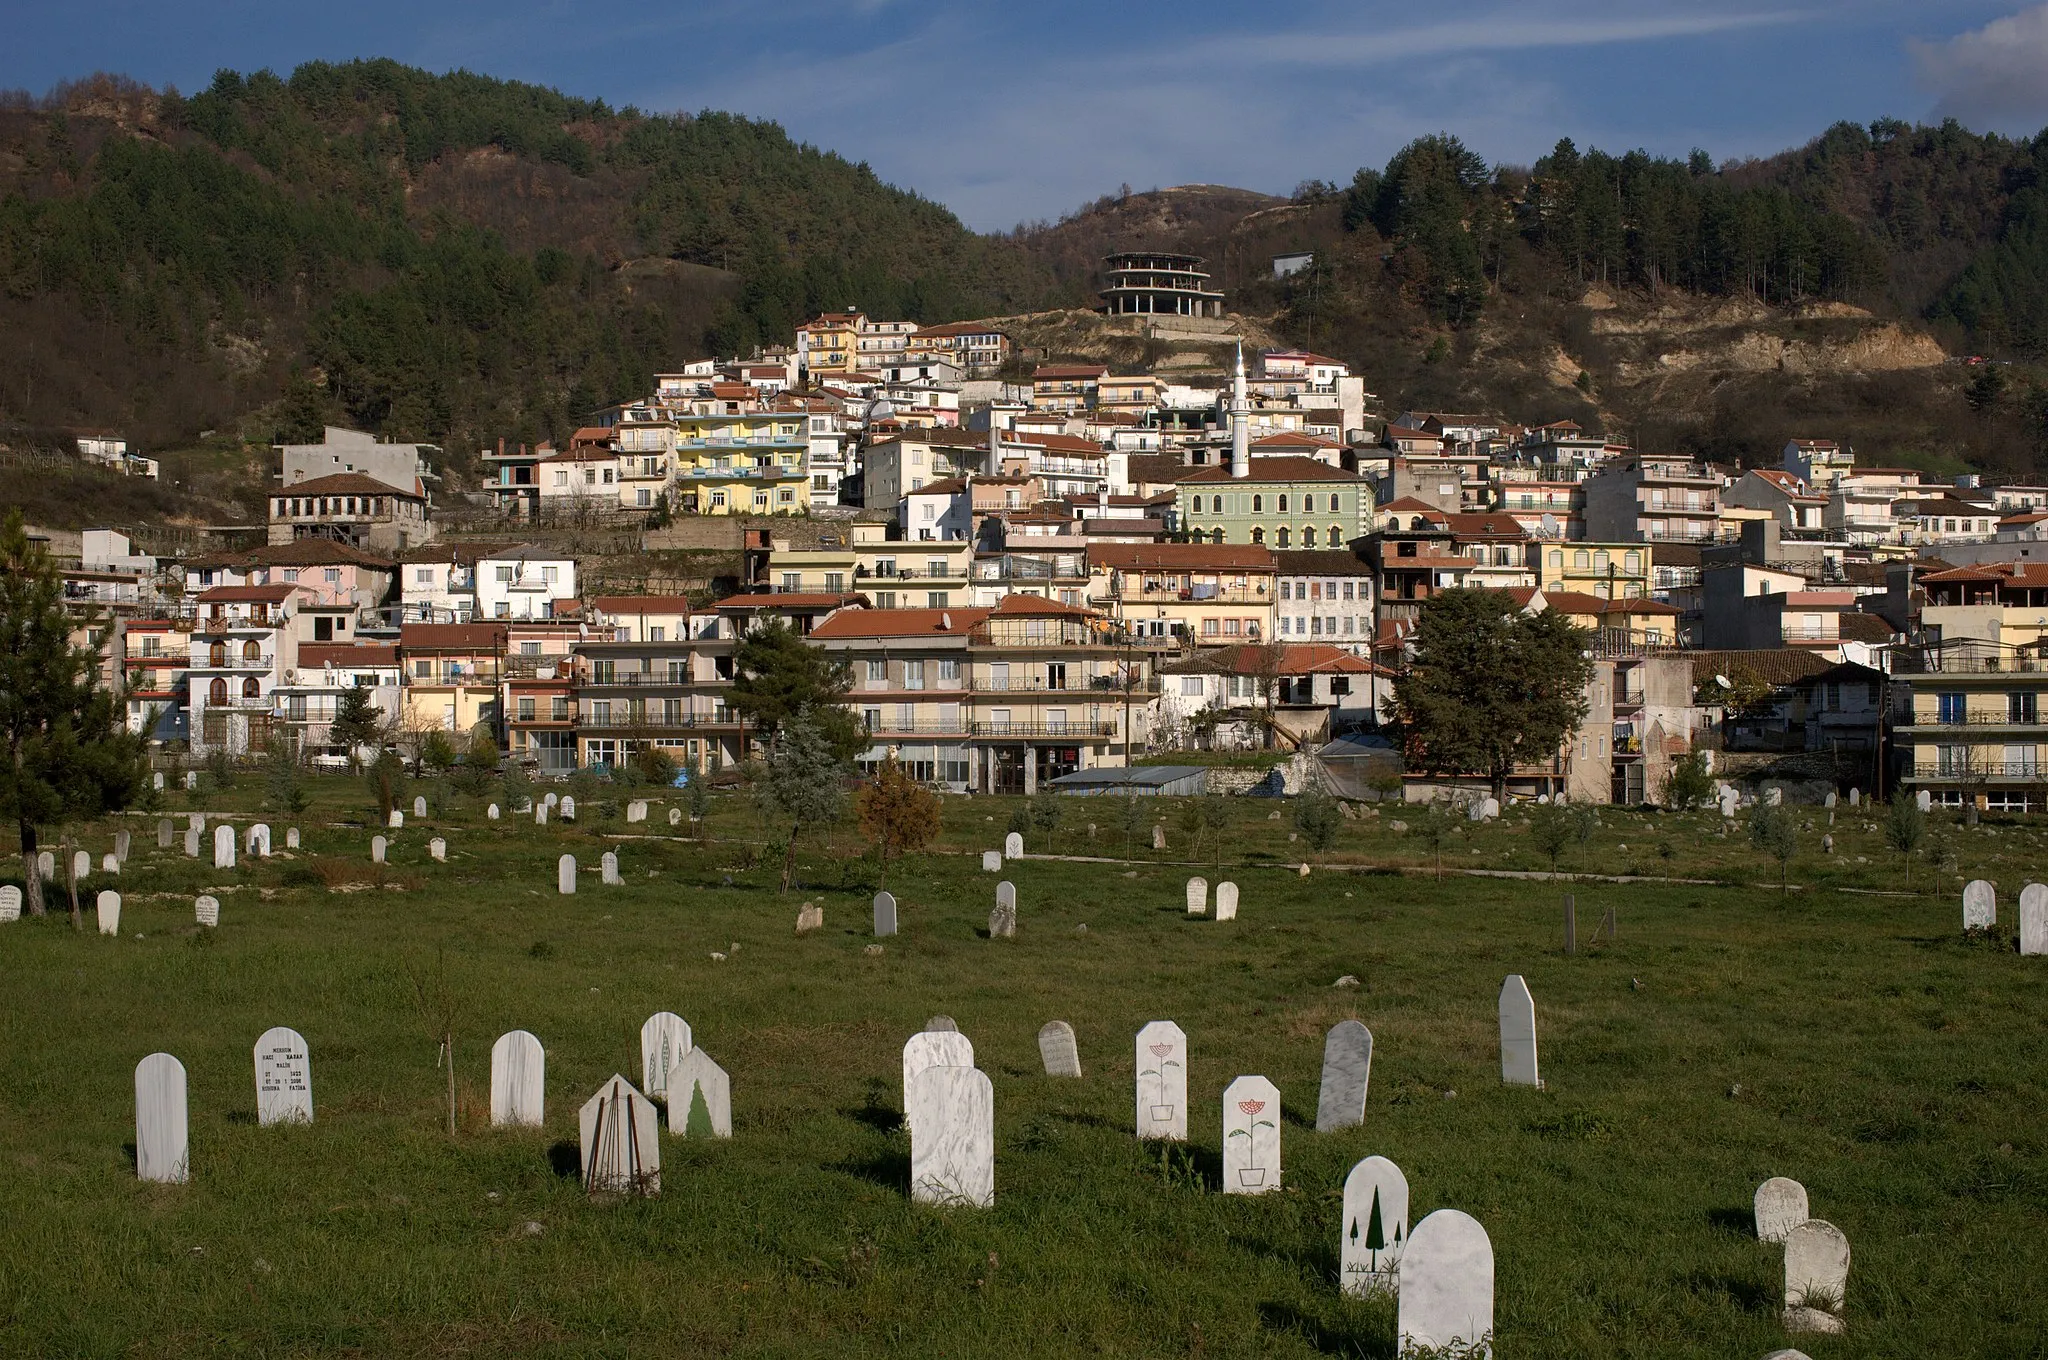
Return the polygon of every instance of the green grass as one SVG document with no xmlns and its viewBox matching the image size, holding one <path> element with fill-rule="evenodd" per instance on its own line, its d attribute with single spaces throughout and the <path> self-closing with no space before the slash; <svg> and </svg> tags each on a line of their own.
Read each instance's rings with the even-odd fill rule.
<svg viewBox="0 0 2048 1360">
<path fill-rule="evenodd" d="M 1272 803 L 1239 801 L 1223 849 L 1244 900 L 1234 925 L 1184 916 L 1185 865 L 1019 861 L 1019 937 L 984 939 L 994 880 L 968 852 L 999 843 L 1010 802 L 948 799 L 946 852 L 891 866 L 904 934 L 867 956 L 872 871 L 848 829 L 803 856 L 803 890 L 779 896 L 757 818 L 722 794 L 709 843 L 619 841 L 627 887 L 598 885 L 605 833 L 667 832 L 660 805 L 647 825 L 487 823 L 475 801 L 394 834 L 390 869 L 372 870 L 358 781 L 314 780 L 303 857 L 256 863 L 224 873 L 155 846 L 154 821 L 137 819 L 120 940 L 73 933 L 61 917 L 0 928 L 0 1346 L 9 1355 L 1391 1356 L 1394 1310 L 1335 1293 L 1339 1189 L 1357 1159 L 1381 1152 L 1407 1171 L 1416 1217 L 1441 1206 L 1472 1212 L 1492 1235 L 1503 1357 L 1754 1357 L 1780 1346 L 1781 1257 L 1749 1232 L 1752 1190 L 1771 1174 L 1795 1176 L 1853 1245 L 1847 1337 L 1798 1340 L 1811 1356 L 2042 1355 L 2048 1227 L 2048 962 L 1962 938 L 1955 876 L 1926 898 L 1835 891 L 1900 886 L 1873 826 L 1842 814 L 1835 857 L 1803 853 L 1781 898 L 1776 869 L 1714 820 L 1611 812 L 1569 867 L 1728 880 L 1706 886 L 1538 882 L 1383 872 L 1428 857 L 1376 818 L 1346 823 L 1332 859 L 1303 880 Z M 571 1174 L 576 1106 L 614 1071 L 637 1077 L 640 1021 L 674 1009 L 733 1076 L 734 1139 L 663 1145 L 663 1195 L 649 1202 L 589 1201 Z M 996 1087 L 997 1203 L 987 1212 L 910 1205 L 899 1093 L 901 1043 L 936 1012 L 954 1015 Z M 1283 1091 L 1285 1191 L 1253 1200 L 1217 1193 L 1222 1088 L 1238 1073 L 1265 1073 Z M 139 1185 L 131 1166 L 133 1065 L 163 1048 L 189 1069 L 193 1181 L 183 1188 Z M 1191 1142 L 1167 1158 L 1131 1139 L 1132 1035 L 1150 1018 L 1175 1018 L 1191 1036 Z M 1366 1126 L 1323 1136 L 1312 1130 L 1323 1033 L 1355 1014 L 1378 1040 Z M 251 1045 L 272 1024 L 297 1027 L 312 1047 L 315 1124 L 256 1128 Z M 506 1133 L 487 1128 L 489 1043 L 520 1026 L 547 1045 L 548 1127 Z M 1545 1091 L 1500 1086 L 1494 1004 L 1506 973 L 1524 973 L 1537 1002 Z M 457 995 L 461 1133 L 444 1134 L 445 1083 L 408 975 L 443 968 Z M 1947 834 L 2000 883 L 2001 919 L 2042 854 L 2036 830 L 2010 823 Z M 1453 839 L 1446 864 L 1536 869 L 1539 859 L 1515 817 Z M 1042 1077 L 1035 1032 L 1054 1017 L 1076 1026 L 1085 1080 Z M 1062 851 L 1111 853 L 1113 808 L 1075 799 L 1059 836 Z M 1562 957 L 1559 895 L 1576 892 L 1582 943 L 1615 906 L 1620 939 Z M 557 897 L 552 860 L 569 848 L 585 868 L 579 895 Z M 190 899 L 212 888 L 224 903 L 218 932 L 196 930 Z M 827 929 L 798 941 L 792 927 L 802 900 L 824 903 Z M 208 806 L 253 812 L 257 780 Z"/>
</svg>

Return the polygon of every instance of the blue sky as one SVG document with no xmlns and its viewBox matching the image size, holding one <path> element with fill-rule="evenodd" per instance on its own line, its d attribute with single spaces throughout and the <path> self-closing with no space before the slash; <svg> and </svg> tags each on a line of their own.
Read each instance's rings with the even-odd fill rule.
<svg viewBox="0 0 2048 1360">
<path fill-rule="evenodd" d="M 2048 124 L 2048 5 L 2000 0 L 1450 0 L 1429 4 L 1320 0 L 1263 8 L 1207 0 L 1001 3 L 894 0 L 679 0 L 660 6 L 616 0 L 497 0 L 497 4 L 375 0 L 317 7 L 252 0 L 0 0 L 0 86 L 37 90 L 99 68 L 192 90 L 222 66 L 287 72 L 300 61 L 384 55 L 435 70 L 463 67 L 656 110 L 722 108 L 766 118 L 946 204 L 982 230 L 1053 216 L 1114 189 L 1209 181 L 1283 193 L 1305 178 L 1347 179 L 1360 164 L 1381 164 L 1411 136 L 1448 129 L 1491 160 L 1527 163 L 1565 134 L 1585 146 L 1681 154 L 1698 145 L 1720 158 L 1766 154 L 1803 141 L 1840 119 L 1960 117 L 1972 126 L 2028 135 Z"/>
</svg>

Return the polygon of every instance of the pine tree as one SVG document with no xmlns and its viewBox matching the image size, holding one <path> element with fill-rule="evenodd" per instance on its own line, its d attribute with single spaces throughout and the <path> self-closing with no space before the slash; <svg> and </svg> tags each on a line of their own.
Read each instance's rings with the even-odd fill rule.
<svg viewBox="0 0 2048 1360">
<path fill-rule="evenodd" d="M 756 790 L 765 811 L 787 818 L 791 824 L 780 881 L 780 891 L 788 891 L 793 877 L 797 845 L 801 832 L 836 820 L 846 804 L 845 780 L 850 772 L 849 763 L 837 755 L 823 725 L 815 720 L 812 709 L 804 707 L 783 723 Z"/>
<path fill-rule="evenodd" d="M 25 905 L 36 916 L 46 912 L 37 864 L 37 826 L 96 816 L 128 806 L 145 784 L 144 738 L 126 731 L 121 697 L 102 685 L 97 649 L 73 643 L 74 622 L 63 605 L 61 578 L 45 547 L 29 539 L 20 510 L 14 510 L 0 528 L 0 742 L 4 742 L 4 759 L 0 759 L 0 815 L 16 822 L 26 884 Z M 90 635 L 96 621 L 87 619 L 83 627 Z M 81 924 L 74 905 L 73 924 Z"/>
<path fill-rule="evenodd" d="M 344 690 L 329 728 L 329 744 L 343 746 L 354 770 L 360 768 L 358 749 L 375 743 L 381 733 L 380 710 L 371 703 L 369 690 L 358 685 Z"/>
</svg>

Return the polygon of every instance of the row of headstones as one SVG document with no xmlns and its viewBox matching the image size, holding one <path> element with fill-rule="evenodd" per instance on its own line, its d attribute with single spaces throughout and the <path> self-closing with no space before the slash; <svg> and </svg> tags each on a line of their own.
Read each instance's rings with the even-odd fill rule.
<svg viewBox="0 0 2048 1360">
<path fill-rule="evenodd" d="M 1845 1234 L 1829 1221 L 1810 1218 L 1808 1193 L 1798 1181 L 1776 1176 L 1760 1184 L 1754 1196 L 1755 1231 L 1760 1242 L 1784 1244 L 1785 1280 L 1783 1323 L 1789 1332 L 1839 1333 L 1845 1329 L 1844 1313 L 1851 1252 Z"/>
<path fill-rule="evenodd" d="M 649 1092 L 668 1098 L 670 1133 L 686 1137 L 731 1137 L 730 1079 L 724 1070 L 692 1042 L 689 1024 L 670 1012 L 653 1015 L 642 1027 L 643 1076 Z M 658 1191 L 659 1141 L 654 1135 L 651 1102 L 621 1076 L 614 1076 L 579 1112 L 584 1181 L 588 1190 Z M 135 1070 L 137 1174 L 142 1180 L 181 1183 L 190 1180 L 189 1124 L 186 1071 L 176 1056 L 159 1052 L 142 1059 Z M 276 1026 L 259 1038 L 254 1050 L 258 1125 L 312 1122 L 314 1115 L 309 1044 L 296 1030 Z M 538 1126 L 544 1122 L 544 1050 L 533 1034 L 519 1029 L 501 1036 L 492 1048 L 491 1121 L 496 1126 Z"/>
<path fill-rule="evenodd" d="M 2029 883 L 2022 889 L 2019 899 L 2019 952 L 2023 955 L 2048 955 L 2048 886 L 2038 883 Z M 1997 923 L 1997 898 L 1995 884 L 1978 878 L 1966 884 L 1963 895 L 1963 923 L 1965 931 L 1988 930 Z"/>
<path fill-rule="evenodd" d="M 103 935 L 118 936 L 122 909 L 121 893 L 109 889 L 98 892 L 95 902 L 95 910 L 98 932 Z M 22 889 L 13 885 L 0 885 L 0 923 L 11 923 L 20 920 L 23 903 Z M 195 919 L 200 926 L 210 927 L 218 926 L 220 906 L 217 899 L 209 895 L 202 895 L 195 900 Z"/>
<path fill-rule="evenodd" d="M 1217 885 L 1214 919 L 1220 922 L 1236 919 L 1240 890 L 1234 882 L 1225 881 Z M 1208 881 L 1200 876 L 1188 879 L 1185 890 L 1186 911 L 1189 916 L 1204 916 L 1208 910 Z"/>
</svg>

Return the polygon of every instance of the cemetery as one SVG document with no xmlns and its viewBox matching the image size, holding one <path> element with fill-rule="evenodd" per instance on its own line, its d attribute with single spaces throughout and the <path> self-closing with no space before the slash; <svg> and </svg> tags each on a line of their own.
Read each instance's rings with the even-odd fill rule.
<svg viewBox="0 0 2048 1360">
<path fill-rule="evenodd" d="M 1904 854 L 1886 837 L 1886 805 L 1793 808 L 1797 851 L 1784 862 L 1751 841 L 1751 813 L 1600 810 L 1552 867 L 1521 804 L 1467 814 L 1353 805 L 1327 837 L 1298 832 L 1290 803 L 1233 797 L 1207 820 L 1156 798 L 1129 824 L 1096 801 L 1053 833 L 1016 798 L 945 799 L 937 844 L 880 866 L 849 819 L 806 835 L 785 893 L 781 846 L 741 791 L 717 793 L 701 827 L 656 792 L 457 796 L 412 780 L 397 818 L 367 806 L 358 781 L 311 780 L 303 810 L 265 808 L 260 789 L 165 791 L 170 807 L 63 828 L 41 919 L 21 911 L 19 863 L 0 875 L 0 1258 L 9 1262 L 0 1343 L 9 1353 L 586 1354 L 600 1333 L 618 1353 L 1378 1356 L 1491 1353 L 1504 1357 L 2029 1354 L 2039 1347 L 2048 1261 L 2048 1080 L 2047 835 L 2023 817 L 1927 815 L 1926 838 Z"/>
</svg>

